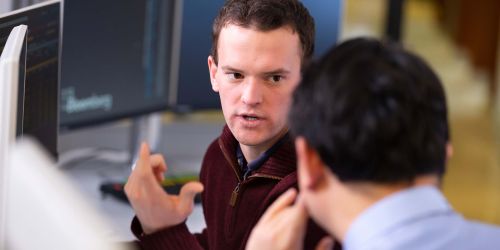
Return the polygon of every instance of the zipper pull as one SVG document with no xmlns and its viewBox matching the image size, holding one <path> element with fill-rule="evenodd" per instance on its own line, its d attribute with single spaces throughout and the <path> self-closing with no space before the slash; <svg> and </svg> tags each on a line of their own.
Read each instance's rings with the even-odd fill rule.
<svg viewBox="0 0 500 250">
<path fill-rule="evenodd" d="M 238 182 L 237 186 L 235 188 L 232 192 L 230 200 L 230 206 L 233 207 L 235 206 L 238 195 L 240 184 L 240 182 Z"/>
</svg>

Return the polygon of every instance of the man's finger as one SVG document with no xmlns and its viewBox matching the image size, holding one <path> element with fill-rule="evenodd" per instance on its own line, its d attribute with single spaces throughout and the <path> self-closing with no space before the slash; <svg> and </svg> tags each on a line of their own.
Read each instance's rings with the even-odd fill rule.
<svg viewBox="0 0 500 250">
<path fill-rule="evenodd" d="M 329 250 L 333 249 L 334 243 L 334 239 L 329 236 L 325 236 L 327 237 L 323 237 L 317 245 L 315 249 L 316 250 Z"/>
<path fill-rule="evenodd" d="M 150 156 L 150 162 L 152 167 L 156 169 L 156 167 L 159 171 L 166 172 L 168 168 L 168 167 L 164 158 L 161 154 L 154 154 Z"/>
<path fill-rule="evenodd" d="M 297 193 L 297 191 L 293 188 L 291 188 L 284 193 L 279 197 L 277 199 L 267 210 L 263 215 L 261 220 L 268 220 L 268 217 L 273 217 L 274 215 L 292 204 L 296 197 Z"/>
<path fill-rule="evenodd" d="M 296 215 L 294 216 L 298 217 L 302 219 L 302 224 L 305 224 L 306 221 L 308 216 L 305 206 L 304 202 L 303 201 L 303 197 L 299 194 L 298 193 L 295 200 L 295 204 L 292 207 L 292 212 Z"/>
<path fill-rule="evenodd" d="M 199 182 L 188 182 L 181 188 L 179 196 L 179 200 L 178 209 L 183 212 L 187 215 L 192 211 L 194 202 L 194 198 L 196 194 L 202 192 L 204 188 L 203 186 L 204 185 Z"/>
<path fill-rule="evenodd" d="M 139 153 L 139 157 L 136 164 L 136 169 L 139 171 L 151 171 L 151 169 L 150 164 L 151 166 L 150 159 L 150 151 L 148 146 L 147 143 L 143 142 L 141 145 Z"/>
<path fill-rule="evenodd" d="M 164 180 L 165 176 L 164 176 L 166 171 L 168 168 L 168 166 L 167 166 L 163 156 L 159 154 L 155 154 L 150 156 L 150 163 L 153 169 L 153 172 L 157 181 L 161 183 Z"/>
<path fill-rule="evenodd" d="M 150 151 L 149 147 L 146 143 L 142 143 L 139 154 L 139 158 L 137 161 L 137 165 L 136 170 L 133 171 L 131 175 L 136 175 L 139 180 L 140 178 L 140 185 L 144 187 L 148 187 L 149 192 L 158 192 L 163 190 L 161 186 L 161 182 L 163 177 L 156 173 L 152 167 Z"/>
</svg>

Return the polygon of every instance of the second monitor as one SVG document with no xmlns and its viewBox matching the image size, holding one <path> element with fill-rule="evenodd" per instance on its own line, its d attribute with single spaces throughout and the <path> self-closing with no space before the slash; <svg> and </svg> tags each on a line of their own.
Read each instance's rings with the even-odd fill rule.
<svg viewBox="0 0 500 250">
<path fill-rule="evenodd" d="M 167 104 L 169 78 L 171 26 L 174 1 L 147 0 L 143 1 L 114 0 L 110 1 L 90 0 L 73 0 L 65 2 L 64 9 L 60 113 L 60 124 L 63 129 L 81 127 L 149 113 L 165 109 Z"/>
</svg>

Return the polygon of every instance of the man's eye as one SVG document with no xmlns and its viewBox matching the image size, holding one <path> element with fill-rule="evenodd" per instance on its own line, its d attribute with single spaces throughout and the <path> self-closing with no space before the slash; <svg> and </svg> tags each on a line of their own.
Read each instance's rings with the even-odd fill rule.
<svg viewBox="0 0 500 250">
<path fill-rule="evenodd" d="M 229 78 L 234 80 L 243 79 L 243 75 L 239 73 L 228 73 Z"/>
<path fill-rule="evenodd" d="M 271 75 L 273 76 L 269 76 L 271 77 L 269 78 L 271 82 L 276 83 L 282 80 L 284 78 L 280 75 Z"/>
</svg>

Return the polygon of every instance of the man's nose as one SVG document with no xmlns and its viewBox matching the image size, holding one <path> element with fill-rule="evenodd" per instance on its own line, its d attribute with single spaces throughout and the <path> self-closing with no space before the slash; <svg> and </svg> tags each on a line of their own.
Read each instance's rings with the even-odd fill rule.
<svg viewBox="0 0 500 250">
<path fill-rule="evenodd" d="M 243 103 L 247 105 L 253 106 L 257 105 L 261 103 L 263 99 L 263 87 L 259 80 L 254 78 L 249 78 L 247 82 L 244 85 L 243 92 L 241 98 Z"/>
</svg>

